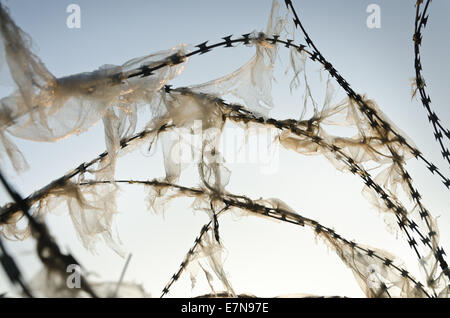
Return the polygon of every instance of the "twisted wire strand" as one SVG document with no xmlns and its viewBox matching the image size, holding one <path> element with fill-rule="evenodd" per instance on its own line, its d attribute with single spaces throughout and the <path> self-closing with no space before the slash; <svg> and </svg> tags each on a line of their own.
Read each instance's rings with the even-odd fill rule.
<svg viewBox="0 0 450 318">
<path fill-rule="evenodd" d="M 37 246 L 38 256 L 45 266 L 49 267 L 63 275 L 66 275 L 66 271 L 69 265 L 79 265 L 72 255 L 66 255 L 61 252 L 58 245 L 48 231 L 44 223 L 34 218 L 29 211 L 29 206 L 27 200 L 22 198 L 12 187 L 6 180 L 0 171 L 0 180 L 8 193 L 20 207 L 27 219 L 33 232 L 33 235 L 37 241 Z M 82 275 L 80 277 L 80 288 L 93 298 L 97 298 L 96 294 Z"/>
<path fill-rule="evenodd" d="M 79 183 L 80 186 L 93 186 L 101 184 L 110 184 L 112 183 L 134 185 L 141 185 L 155 187 L 172 188 L 180 191 L 185 194 L 208 196 L 213 200 L 218 200 L 225 204 L 225 208 L 221 210 L 218 214 L 222 213 L 233 207 L 248 211 L 258 215 L 265 216 L 284 222 L 311 228 L 317 233 L 326 232 L 335 239 L 357 251 L 384 262 L 385 265 L 394 269 L 400 274 L 412 282 L 416 288 L 420 289 L 427 297 L 431 297 L 420 281 L 414 279 L 408 271 L 398 265 L 394 264 L 392 260 L 386 258 L 379 255 L 374 251 L 363 247 L 359 244 L 348 240 L 343 237 L 330 228 L 322 225 L 319 222 L 296 213 L 279 208 L 268 207 L 258 203 L 244 196 L 240 196 L 231 194 L 213 193 L 200 188 L 187 187 L 155 179 L 151 180 L 116 180 L 112 181 L 106 180 L 91 180 Z M 202 227 L 199 236 L 195 239 L 194 244 L 189 250 L 178 270 L 169 280 L 162 292 L 161 298 L 168 293 L 170 288 L 179 278 L 181 274 L 186 268 L 191 257 L 200 243 L 201 239 L 206 233 L 212 229 L 212 220 Z"/>
</svg>

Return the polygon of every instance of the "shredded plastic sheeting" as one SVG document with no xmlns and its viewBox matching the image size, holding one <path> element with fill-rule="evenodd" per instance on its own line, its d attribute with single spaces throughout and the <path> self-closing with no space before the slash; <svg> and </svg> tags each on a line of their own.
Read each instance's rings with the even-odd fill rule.
<svg viewBox="0 0 450 318">
<path fill-rule="evenodd" d="M 255 48 L 255 55 L 238 70 L 207 83 L 176 89 L 164 86 L 181 73 L 188 59 L 184 45 L 128 61 L 120 66 L 104 65 L 96 71 L 55 78 L 31 49 L 31 39 L 11 19 L 6 8 L 0 7 L 0 34 L 1 82 L 13 84 L 14 92 L 0 100 L 0 139 L 1 155 L 7 156 L 18 173 L 27 167 L 26 160 L 8 136 L 38 141 L 55 141 L 87 130 L 101 120 L 104 126 L 107 153 L 103 154 L 89 169 L 81 169 L 72 176 L 38 191 L 28 200 L 35 217 L 43 216 L 62 206 L 67 210 L 81 243 L 88 250 L 95 250 L 96 243 L 102 240 L 121 256 L 125 255 L 114 221 L 119 183 L 131 184 L 140 182 L 115 180 L 114 174 L 117 157 L 125 152 L 134 151 L 139 143 L 151 146 L 158 140 L 163 146 L 165 176 L 153 181 L 142 181 L 148 192 L 148 207 L 156 213 L 163 213 L 170 201 L 178 197 L 192 197 L 194 210 L 206 212 L 210 219 L 183 262 L 180 269 L 162 292 L 165 296 L 184 270 L 189 271 L 193 287 L 201 274 L 208 280 L 212 295 L 235 297 L 243 294 L 235 291 L 224 267 L 224 248 L 220 240 L 219 213 L 241 213 L 290 222 L 312 229 L 318 239 L 338 255 L 344 264 L 351 269 L 366 297 L 426 297 L 432 295 L 449 297 L 449 281 L 439 264 L 439 230 L 432 215 L 423 216 L 424 208 L 414 195 L 404 163 L 413 156 L 408 145 L 415 145 L 381 110 L 375 102 L 364 97 L 364 101 L 379 118 L 380 125 L 375 127 L 351 97 L 335 102 L 336 89 L 328 78 L 323 106 L 314 102 L 304 69 L 308 54 L 295 48 L 290 48 L 291 89 L 304 88 L 304 110 L 299 120 L 277 120 L 269 117 L 269 110 L 274 107 L 271 92 L 274 64 L 282 44 L 267 41 L 267 35 L 289 36 L 287 15 L 277 14 L 281 6 L 275 1 L 266 31 L 251 34 L 247 45 Z M 408 226 L 408 231 L 417 235 L 433 233 L 429 238 L 429 248 L 423 248 L 420 264 L 424 271 L 422 280 L 413 278 L 395 255 L 345 239 L 330 229 L 302 216 L 279 199 L 255 200 L 229 193 L 227 187 L 231 172 L 224 164 L 223 156 L 219 152 L 222 132 L 226 121 L 232 121 L 244 129 L 254 126 L 273 127 L 279 130 L 275 142 L 302 155 L 324 156 L 339 170 L 353 173 L 364 182 L 363 194 L 384 217 L 388 231 L 398 230 L 397 224 L 402 222 Z M 173 145 L 180 140 L 182 131 L 200 129 L 194 123 L 201 121 L 201 144 L 186 144 L 194 151 L 200 151 L 201 159 L 198 164 L 199 188 L 177 186 L 184 167 L 173 153 Z M 81 296 L 64 288 L 65 277 L 43 269 L 29 285 L 46 297 L 62 296 L 69 297 Z M 2 219 L 1 233 L 5 238 L 23 240 L 30 236 L 30 229 L 18 225 L 23 213 L 17 210 Z M 144 132 L 135 132 L 139 110 L 144 108 L 152 114 Z M 140 286 L 124 283 L 121 296 L 148 296 Z M 332 135 L 329 126 L 351 127 L 355 133 L 352 137 Z M 111 296 L 112 283 L 91 285 L 102 296 Z M 162 64 L 167 64 L 145 76 L 131 76 L 137 70 L 147 70 Z M 231 95 L 241 100 L 242 105 L 226 103 L 222 98 Z M 313 102 L 312 116 L 306 119 L 308 100 Z M 375 177 L 371 177 L 366 169 L 377 166 Z M 406 195 L 406 202 L 399 199 Z"/>
</svg>

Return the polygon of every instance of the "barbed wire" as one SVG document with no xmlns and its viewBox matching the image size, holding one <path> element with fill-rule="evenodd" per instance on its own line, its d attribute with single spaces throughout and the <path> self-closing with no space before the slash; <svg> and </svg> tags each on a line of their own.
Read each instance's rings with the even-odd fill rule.
<svg viewBox="0 0 450 318">
<path fill-rule="evenodd" d="M 110 154 L 106 151 L 105 151 L 90 161 L 82 163 L 76 168 L 51 182 L 42 188 L 34 192 L 26 198 L 24 200 L 30 205 L 31 205 L 48 195 L 51 191 L 64 185 L 72 178 L 78 175 L 86 172 L 88 168 L 99 162 Z M 164 125 L 156 129 L 145 129 L 129 138 L 123 138 L 120 143 L 122 150 L 134 142 L 138 141 L 154 133 L 158 134 L 172 127 L 169 125 Z M 20 207 L 18 203 L 9 203 L 0 208 L 0 224 L 6 224 L 9 218 L 16 212 L 21 211 Z"/>
<path fill-rule="evenodd" d="M 175 282 L 180 278 L 181 274 L 185 271 L 191 260 L 197 248 L 201 243 L 204 234 L 211 230 L 212 221 L 210 221 L 203 226 L 198 237 L 195 238 L 194 244 L 189 250 L 185 256 L 176 273 L 172 275 L 168 282 L 163 289 L 161 293 L 160 298 L 162 298 L 169 293 L 170 289 Z M 216 214 L 215 214 L 217 218 L 225 211 L 230 207 L 227 206 L 224 208 Z"/>
<path fill-rule="evenodd" d="M 390 124 L 380 117 L 376 110 L 371 107 L 364 100 L 361 95 L 357 94 L 351 87 L 350 85 L 334 67 L 321 53 L 317 48 L 300 21 L 291 0 L 285 0 L 286 7 L 291 10 L 294 16 L 293 20 L 296 28 L 300 27 L 305 38 L 307 45 L 312 48 L 312 55 L 310 59 L 317 61 L 323 65 L 325 69 L 336 81 L 342 89 L 346 92 L 349 97 L 357 103 L 360 109 L 370 122 L 373 128 L 378 129 L 381 127 L 395 135 L 403 145 L 404 145 L 409 149 L 411 154 L 417 159 L 419 159 L 426 164 L 427 169 L 434 175 L 435 174 L 440 177 L 442 182 L 449 191 L 450 189 L 450 179 L 445 176 L 439 169 L 439 168 L 425 157 L 420 150 L 409 144 L 401 134 L 392 128 Z"/>
<path fill-rule="evenodd" d="M 228 48 L 237 43 L 250 44 L 251 41 L 266 41 L 273 44 L 282 44 L 287 48 L 294 48 L 307 54 L 311 60 L 319 62 L 325 66 L 331 67 L 332 66 L 321 57 L 320 53 L 307 51 L 305 44 L 294 44 L 292 39 L 281 40 L 277 34 L 272 37 L 265 37 L 263 33 L 259 33 L 259 37 L 252 37 L 252 33 L 247 33 L 236 39 L 231 39 L 232 35 L 224 37 L 224 41 L 208 46 L 207 41 L 197 45 L 199 49 L 184 55 L 175 54 L 159 64 L 153 67 L 149 67 L 148 65 L 144 65 L 137 69 L 132 70 L 125 73 L 116 73 L 111 76 L 111 84 L 119 84 L 125 79 L 139 76 L 144 77 L 150 76 L 155 71 L 166 66 L 179 64 L 187 57 L 200 54 L 204 54 L 211 51 L 215 48 L 221 47 Z M 404 137 L 393 131 L 389 123 L 383 122 L 382 127 L 390 131 L 398 138 L 398 142 L 408 147 L 416 158 L 419 157 L 427 163 L 429 169 L 432 173 L 436 172 L 444 181 L 447 180 L 450 187 L 450 181 L 445 178 L 434 164 L 424 158 L 419 150 L 412 147 L 407 143 Z M 81 172 L 85 171 L 86 168 L 101 160 L 108 153 L 104 152 L 90 162 L 82 164 L 72 172 L 54 181 L 56 183 L 63 182 Z M 346 91 L 350 89 L 349 97 L 358 96 L 365 105 L 366 103 L 362 101 L 362 97 L 349 88 L 345 89 L 348 85 L 344 79 L 337 75 L 337 71 L 333 68 L 330 73 L 333 77 L 337 76 L 342 79 L 337 81 Z M 128 138 L 121 140 L 121 148 L 125 148 L 130 141 L 143 138 L 148 135 L 151 131 L 145 130 Z M 15 206 L 0 209 L 0 223 L 3 216 L 8 214 L 17 210 Z M 170 92 L 171 85 L 166 85 L 164 89 Z M 37 192 L 45 191 L 45 187 Z M 163 130 L 168 127 L 159 127 Z M 373 109 L 371 113 L 377 114 Z M 371 108 L 367 104 L 365 108 Z M 49 184 L 47 187 L 53 187 Z M 308 39 L 307 42 L 312 42 Z"/>
<path fill-rule="evenodd" d="M 419 150 L 408 143 L 402 135 L 394 130 L 360 95 L 356 93 L 332 65 L 324 58 L 311 39 L 301 23 L 290 0 L 285 0 L 286 6 L 291 9 L 294 16 L 293 20 L 296 28 L 300 27 L 305 37 L 306 43 L 312 50 L 308 51 L 305 45 L 293 43 L 291 39 L 281 40 L 277 34 L 270 37 L 261 32 L 256 35 L 249 33 L 232 40 L 232 35 L 222 37 L 223 41 L 208 45 L 208 40 L 196 46 L 198 49 L 186 54 L 178 53 L 170 56 L 159 64 L 153 66 L 145 65 L 130 71 L 117 73 L 111 76 L 111 85 L 119 85 L 124 80 L 136 77 L 145 77 L 153 75 L 155 71 L 164 67 L 176 65 L 182 63 L 185 59 L 195 55 L 202 55 L 220 47 L 225 48 L 233 47 L 237 44 L 249 45 L 253 42 L 263 41 L 276 45 L 281 44 L 287 48 L 294 48 L 306 54 L 310 60 L 321 63 L 327 71 L 347 94 L 350 99 L 356 102 L 360 110 L 367 117 L 372 127 L 382 136 L 386 134 L 382 131 L 390 132 L 397 138 L 389 140 L 387 146 L 391 154 L 393 162 L 400 171 L 403 179 L 408 187 L 409 195 L 418 207 L 421 219 L 426 223 L 428 234 L 423 234 L 416 223 L 408 218 L 406 208 L 376 183 L 368 172 L 351 157 L 336 145 L 328 143 L 322 138 L 298 127 L 299 122 L 294 120 L 276 120 L 272 118 L 264 118 L 246 110 L 243 106 L 225 103 L 222 99 L 214 97 L 214 101 L 229 111 L 225 116 L 226 119 L 239 122 L 252 122 L 272 126 L 282 130 L 288 130 L 294 134 L 308 138 L 321 147 L 328 150 L 335 155 L 336 159 L 344 163 L 352 173 L 360 176 L 367 187 L 376 192 L 389 210 L 393 211 L 401 230 L 405 233 L 409 245 L 414 251 L 420 260 L 422 256 L 418 250 L 414 234 L 418 236 L 423 245 L 430 248 L 445 275 L 450 279 L 450 271 L 444 258 L 445 252 L 443 248 L 438 246 L 437 235 L 432 226 L 431 214 L 422 203 L 421 195 L 412 183 L 412 179 L 403 165 L 404 161 L 397 154 L 390 144 L 397 143 L 406 146 L 412 155 L 426 164 L 428 170 L 440 177 L 445 186 L 450 190 L 450 182 L 431 161 L 427 160 Z M 97 157 L 90 161 L 82 164 L 73 170 L 42 188 L 36 191 L 26 198 L 16 197 L 15 202 L 7 204 L 0 209 L 0 223 L 6 223 L 14 213 L 22 211 L 29 221 L 31 227 L 38 228 L 41 224 L 28 213 L 28 207 L 45 197 L 51 190 L 64 185 L 72 178 L 77 175 L 86 172 L 88 168 L 99 162 L 109 154 L 105 151 Z M 423 79 L 419 47 L 421 43 L 421 28 L 426 26 L 427 18 L 426 13 L 430 0 L 428 0 L 423 12 L 419 15 L 419 7 L 422 1 L 418 0 L 417 5 L 415 35 L 414 34 L 415 51 L 416 81 L 424 106 L 429 113 L 429 119 L 435 131 L 435 137 L 441 145 L 443 157 L 450 163 L 450 155 L 447 148 L 443 147 L 443 132 L 449 139 L 450 131 L 443 128 L 436 114 L 431 111 L 430 100 L 426 93 Z M 143 139 L 151 134 L 158 134 L 175 127 L 171 125 L 164 125 L 155 129 L 145 129 L 131 137 L 122 139 L 119 147 L 123 149 L 135 141 Z M 62 259 L 67 256 L 60 253 L 58 248 L 46 231 L 42 230 L 41 238 L 46 248 L 50 248 L 54 252 Z M 173 89 L 169 84 L 162 89 L 168 93 L 192 93 L 186 88 Z M 211 227 L 211 221 L 201 229 L 200 237 Z M 218 240 L 218 224 L 217 219 L 213 222 L 216 239 Z M 178 278 L 185 266 L 180 266 L 179 270 L 172 278 Z M 169 284 L 168 289 L 174 283 L 175 279 Z M 91 289 L 90 296 L 95 296 Z M 431 287 L 433 282 L 427 282 Z M 211 98 L 206 94 L 199 94 Z M 328 231 L 325 227 L 318 226 Z"/>
<path fill-rule="evenodd" d="M 23 294 L 30 298 L 33 298 L 33 294 L 31 293 L 30 289 L 25 282 L 22 273 L 13 257 L 9 254 L 2 242 L 2 238 L 0 236 L 0 252 L 1 250 L 0 258 L 0 262 L 9 279 L 13 285 L 18 285 L 21 287 Z"/>
<path fill-rule="evenodd" d="M 406 208 L 388 193 L 373 179 L 368 171 L 336 145 L 330 144 L 325 140 L 306 129 L 301 129 L 298 120 L 278 120 L 271 118 L 265 118 L 255 114 L 240 105 L 227 103 L 222 99 L 203 93 L 195 93 L 187 88 L 174 88 L 167 85 L 163 88 L 165 93 L 174 94 L 190 94 L 208 98 L 213 103 L 225 109 L 224 114 L 225 118 L 237 122 L 251 122 L 271 126 L 281 130 L 287 130 L 296 135 L 307 138 L 321 147 L 331 152 L 337 159 L 345 164 L 350 172 L 359 176 L 367 187 L 375 191 L 388 210 L 392 211 L 396 217 L 398 226 L 406 236 L 409 245 L 420 261 L 422 256 L 418 249 L 417 242 L 410 231 L 416 233 L 420 242 L 432 251 L 433 255 L 440 265 L 446 276 L 450 278 L 450 271 L 444 258 L 445 252 L 444 247 L 439 247 L 435 231 L 431 225 L 431 215 L 421 202 L 421 196 L 412 186 L 409 174 L 402 169 L 402 174 L 420 211 L 420 217 L 425 221 L 429 234 L 423 234 L 418 224 L 408 218 Z M 54 189 L 65 185 L 71 178 L 80 173 L 84 173 L 87 168 L 108 155 L 106 151 L 96 158 L 87 163 L 82 164 L 71 172 L 52 182 L 26 199 L 31 205 L 48 195 Z M 162 127 L 152 130 L 145 130 L 121 142 L 122 149 L 151 133 L 161 133 L 174 126 L 164 125 Z M 0 210 L 0 222 L 6 222 L 7 216 L 19 210 L 17 205 L 10 205 Z M 399 142 L 399 140 L 392 140 L 389 142 Z M 309 121 L 308 125 L 313 124 Z"/>
<path fill-rule="evenodd" d="M 166 92 L 175 93 L 199 95 L 227 108 L 228 113 L 224 115 L 227 119 L 239 122 L 251 122 L 268 125 L 281 130 L 288 130 L 296 135 L 308 138 L 319 146 L 328 150 L 335 155 L 336 159 L 342 162 L 348 167 L 349 171 L 361 177 L 365 185 L 374 190 L 383 201 L 388 209 L 394 212 L 400 229 L 404 232 L 407 237 L 409 246 L 413 249 L 419 260 L 423 258 L 417 249 L 417 242 L 410 234 L 408 228 L 417 234 L 423 244 L 430 248 L 445 274 L 450 278 L 450 271 L 444 258 L 445 252 L 442 247 L 433 248 L 433 245 L 438 246 L 436 238 L 437 233 L 431 226 L 430 214 L 420 201 L 420 195 L 416 195 L 417 191 L 412 187 L 411 178 L 408 173 L 402 170 L 405 179 L 420 209 L 420 217 L 425 220 L 428 230 L 428 235 L 423 234 L 416 223 L 408 218 L 406 208 L 394 199 L 372 178 L 369 172 L 360 165 L 350 156 L 344 153 L 342 149 L 335 145 L 327 143 L 324 139 L 310 132 L 309 129 L 300 129 L 298 120 L 278 120 L 271 118 L 266 118 L 254 114 L 240 105 L 234 104 L 229 104 L 218 98 L 202 93 L 194 93 L 187 88 L 173 89 L 166 86 Z M 308 125 L 313 124 L 308 121 Z"/>
<path fill-rule="evenodd" d="M 29 210 L 29 206 L 27 200 L 22 198 L 18 192 L 16 192 L 3 176 L 2 172 L 0 172 L 0 180 L 8 193 L 18 205 L 28 221 L 32 232 L 32 236 L 37 240 L 37 253 L 41 261 L 48 269 L 56 271 L 59 274 L 64 277 L 67 272 L 67 268 L 71 265 L 80 265 L 71 254 L 66 255 L 61 252 L 57 244 L 53 238 L 49 233 L 45 224 L 33 217 Z M 97 298 L 96 294 L 85 279 L 81 272 L 80 275 L 80 288 L 93 298 Z"/>
<path fill-rule="evenodd" d="M 383 120 L 376 111 L 365 102 L 362 97 L 353 90 L 350 85 L 325 58 L 317 48 L 306 31 L 299 19 L 291 0 L 285 0 L 286 7 L 291 10 L 293 14 L 293 20 L 296 28 L 300 27 L 301 30 L 304 35 L 307 45 L 311 47 L 313 54 L 324 66 L 329 73 L 346 92 L 349 97 L 356 101 L 363 113 L 370 122 L 372 127 L 382 134 L 380 128 L 387 130 L 394 134 L 402 144 L 409 148 L 414 157 L 419 158 L 427 164 L 427 168 L 434 174 L 436 172 L 440 177 L 445 186 L 450 190 L 450 180 L 441 173 L 436 166 L 426 159 L 419 150 L 409 145 L 405 138 L 393 129 L 390 124 Z M 426 222 L 429 228 L 429 213 L 420 202 L 421 195 L 412 185 L 410 176 L 403 167 L 400 159 L 396 155 L 394 150 L 388 145 L 388 148 L 393 156 L 394 162 L 401 172 L 403 177 L 407 183 L 412 197 L 419 205 L 420 211 L 420 215 Z M 450 277 L 450 270 L 447 263 L 443 258 L 445 252 L 442 248 L 438 248 L 435 252 L 435 256 L 439 261 L 442 270 L 449 279 Z M 427 241 L 430 239 L 421 235 L 421 240 Z M 409 244 L 417 244 L 414 240 L 410 240 Z M 429 235 L 435 235 L 434 231 L 430 231 Z M 367 180 L 371 183 L 373 181 Z"/>
<path fill-rule="evenodd" d="M 422 44 L 423 37 L 421 32 L 426 26 L 428 21 L 429 15 L 427 15 L 427 11 L 432 0 L 427 0 L 427 1 L 422 12 L 420 12 L 420 7 L 424 0 L 418 0 L 416 3 L 415 30 L 413 38 L 414 44 L 414 60 L 416 83 L 416 88 L 419 93 L 422 104 L 426 111 L 428 116 L 428 120 L 433 128 L 434 136 L 441 149 L 441 154 L 450 166 L 450 151 L 444 144 L 443 138 L 445 137 L 450 141 L 450 130 L 443 127 L 440 119 L 436 113 L 431 107 L 431 98 L 427 93 L 425 88 L 426 86 L 424 78 L 422 74 L 422 64 L 421 60 L 420 47 Z"/>
</svg>

